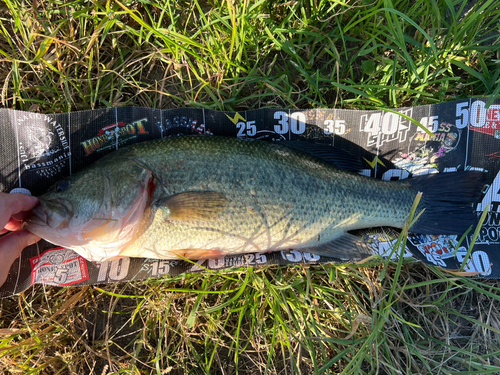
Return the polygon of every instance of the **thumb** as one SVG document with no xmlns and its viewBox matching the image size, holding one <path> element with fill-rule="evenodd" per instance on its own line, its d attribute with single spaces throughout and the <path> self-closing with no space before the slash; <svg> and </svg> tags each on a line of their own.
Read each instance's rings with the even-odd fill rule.
<svg viewBox="0 0 500 375">
<path fill-rule="evenodd" d="M 3 261 L 1 262 L 9 263 L 9 267 L 13 263 L 15 259 L 19 256 L 24 248 L 35 243 L 41 239 L 37 236 L 25 230 L 20 231 L 12 232 L 0 238 L 0 257 Z"/>
<path fill-rule="evenodd" d="M 24 248 L 39 241 L 41 238 L 27 231 L 22 231 L 12 232 L 0 238 L 0 287 L 5 282 L 8 273 L 11 266 L 21 253 Z"/>
</svg>

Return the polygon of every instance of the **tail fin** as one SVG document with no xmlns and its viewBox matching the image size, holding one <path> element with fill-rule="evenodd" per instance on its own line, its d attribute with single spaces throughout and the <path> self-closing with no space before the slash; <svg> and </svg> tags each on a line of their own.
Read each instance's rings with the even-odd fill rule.
<svg viewBox="0 0 500 375">
<path fill-rule="evenodd" d="M 479 220 L 475 210 L 475 204 L 479 201 L 484 183 L 484 172 L 471 172 L 440 173 L 414 177 L 407 180 L 415 190 L 423 193 L 419 206 L 417 208 L 417 214 L 422 208 L 426 208 L 424 212 L 416 223 L 410 228 L 410 232 L 418 234 L 453 234 L 458 235 L 462 234 L 471 226 L 475 226 Z"/>
</svg>

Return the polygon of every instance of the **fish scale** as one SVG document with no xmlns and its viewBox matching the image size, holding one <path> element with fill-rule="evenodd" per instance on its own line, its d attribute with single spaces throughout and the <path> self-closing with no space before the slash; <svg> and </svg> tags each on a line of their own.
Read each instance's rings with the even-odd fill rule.
<svg viewBox="0 0 500 375">
<path fill-rule="evenodd" d="M 161 208 L 157 209 L 152 225 L 125 253 L 140 253 L 147 257 L 159 257 L 166 251 L 178 249 L 223 249 L 225 253 L 239 253 L 311 247 L 327 243 L 340 236 L 347 230 L 382 225 L 402 226 L 411 207 L 415 194 L 409 186 L 370 179 L 340 170 L 295 150 L 275 144 L 214 137 L 179 137 L 168 142 L 168 147 L 161 141 L 157 143 L 162 150 L 148 153 L 141 144 L 130 153 L 136 153 L 138 163 L 154 171 L 169 194 L 208 189 L 224 193 L 230 199 L 225 212 L 218 217 L 208 221 L 200 220 L 186 223 L 170 221 Z M 165 160 L 159 160 L 156 155 L 165 155 Z M 182 164 L 181 168 L 169 167 Z"/>
<path fill-rule="evenodd" d="M 341 158 L 339 165 L 347 165 L 344 154 L 337 152 L 329 159 L 330 147 L 317 145 L 306 152 L 300 151 L 301 141 L 287 147 L 286 142 L 274 143 L 215 136 L 184 136 L 146 142 L 125 147 L 109 154 L 88 168 L 64 179 L 39 198 L 41 205 L 33 210 L 35 216 L 26 222 L 27 229 L 55 244 L 73 249 L 90 260 L 99 261 L 119 256 L 171 259 L 182 258 L 201 259 L 241 253 L 297 249 L 344 259 L 362 258 L 370 253 L 369 249 L 346 231 L 377 226 L 403 227 L 418 191 L 423 191 L 422 206 L 426 210 L 414 227 L 417 233 L 462 234 L 478 218 L 471 208 L 481 191 L 480 175 L 473 172 L 423 176 L 401 181 L 382 181 L 337 168 L 333 164 Z M 310 152 L 321 147 L 321 159 Z"/>
</svg>

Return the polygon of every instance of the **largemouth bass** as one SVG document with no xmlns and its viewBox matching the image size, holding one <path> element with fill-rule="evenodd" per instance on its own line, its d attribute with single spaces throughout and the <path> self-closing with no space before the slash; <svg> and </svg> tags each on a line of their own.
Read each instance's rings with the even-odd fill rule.
<svg viewBox="0 0 500 375">
<path fill-rule="evenodd" d="M 344 259 L 364 258 L 369 252 L 359 239 L 347 231 L 378 226 L 403 227 L 418 191 L 424 192 L 420 207 L 426 210 L 411 230 L 415 233 L 436 234 L 462 234 L 477 219 L 471 205 L 478 200 L 481 185 L 476 172 L 461 172 L 422 176 L 400 181 L 382 181 L 337 168 L 330 162 L 283 144 L 214 136 L 184 136 L 140 143 L 122 148 L 104 157 L 89 167 L 56 183 L 48 192 L 39 197 L 41 204 L 33 210 L 35 216 L 26 223 L 26 229 L 54 244 L 74 250 L 89 260 L 98 261 L 123 256 L 168 259 L 186 258 L 191 259 L 217 258 L 227 254 L 297 249 Z"/>
</svg>

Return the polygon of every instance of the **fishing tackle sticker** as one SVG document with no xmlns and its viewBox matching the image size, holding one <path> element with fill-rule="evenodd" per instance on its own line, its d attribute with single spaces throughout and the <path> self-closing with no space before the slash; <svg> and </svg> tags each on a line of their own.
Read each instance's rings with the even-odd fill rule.
<svg viewBox="0 0 500 375">
<path fill-rule="evenodd" d="M 45 115 L 37 113 L 23 113 L 12 116 L 14 124 L 16 129 L 18 153 L 19 167 L 21 171 L 28 171 L 42 177 L 50 178 L 64 170 L 68 164 L 71 153 L 68 130 L 66 126 L 61 124 L 53 115 Z"/>
<path fill-rule="evenodd" d="M 41 283 L 58 286 L 67 286 L 88 281 L 89 277 L 86 260 L 71 250 L 60 248 L 57 248 L 48 250 L 37 256 L 30 259 L 32 271 L 31 272 L 31 284 Z"/>
</svg>

